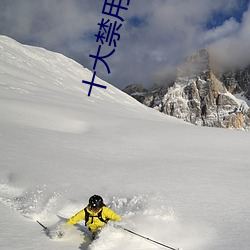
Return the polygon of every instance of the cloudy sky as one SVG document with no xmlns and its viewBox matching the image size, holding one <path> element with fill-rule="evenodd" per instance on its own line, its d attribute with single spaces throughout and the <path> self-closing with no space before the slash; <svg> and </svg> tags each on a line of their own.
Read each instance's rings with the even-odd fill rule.
<svg viewBox="0 0 250 250">
<path fill-rule="evenodd" d="M 96 41 L 100 26 L 98 25 L 103 19 L 114 25 L 117 20 L 117 25 L 122 24 L 117 33 L 121 36 L 115 47 L 104 42 L 100 51 L 100 56 L 105 56 L 115 49 L 114 53 L 109 57 L 105 59 L 111 72 L 109 75 L 104 64 L 99 60 L 96 66 L 96 74 L 119 88 L 123 88 L 127 85 L 133 83 L 141 83 L 148 87 L 154 83 L 165 79 L 170 71 L 185 58 L 201 48 L 211 47 L 218 60 L 227 64 L 243 64 L 250 63 L 250 0 L 131 0 L 128 6 L 128 0 L 122 0 L 122 5 L 129 9 L 120 9 L 119 15 L 125 20 L 123 22 L 115 17 L 111 17 L 102 13 L 105 0 L 0 0 L 0 34 L 9 36 L 22 43 L 39 46 L 61 53 L 74 59 L 92 71 L 95 59 L 88 56 L 91 54 L 96 56 L 101 40 Z"/>
</svg>

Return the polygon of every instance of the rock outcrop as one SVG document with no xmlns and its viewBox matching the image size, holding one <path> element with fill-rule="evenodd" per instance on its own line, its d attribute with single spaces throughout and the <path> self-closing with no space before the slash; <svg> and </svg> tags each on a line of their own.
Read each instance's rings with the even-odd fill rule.
<svg viewBox="0 0 250 250">
<path fill-rule="evenodd" d="M 250 84 L 250 67 L 246 70 L 240 70 L 233 72 L 223 73 L 216 75 L 211 68 L 209 54 L 207 50 L 203 49 L 196 54 L 190 57 L 178 68 L 176 80 L 170 87 L 168 86 L 155 87 L 147 92 L 142 86 L 134 92 L 128 93 L 139 101 L 148 106 L 156 109 L 164 113 L 184 120 L 193 124 L 213 127 L 217 127 L 241 129 L 248 129 L 250 126 L 250 109 L 245 101 L 237 98 L 232 94 L 240 93 L 246 97 L 250 96 L 249 86 Z M 131 84 L 130 89 L 133 89 Z"/>
</svg>

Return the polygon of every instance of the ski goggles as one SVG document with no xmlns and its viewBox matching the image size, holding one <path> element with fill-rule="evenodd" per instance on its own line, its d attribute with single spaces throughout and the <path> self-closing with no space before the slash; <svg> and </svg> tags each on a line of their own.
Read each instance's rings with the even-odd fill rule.
<svg viewBox="0 0 250 250">
<path fill-rule="evenodd" d="M 89 207 L 91 211 L 96 212 L 100 210 L 102 208 L 100 208 L 96 206 L 90 205 Z"/>
</svg>

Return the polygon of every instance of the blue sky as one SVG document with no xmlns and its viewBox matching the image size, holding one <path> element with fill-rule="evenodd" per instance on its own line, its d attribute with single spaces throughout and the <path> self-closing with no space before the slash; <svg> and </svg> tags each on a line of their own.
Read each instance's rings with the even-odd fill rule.
<svg viewBox="0 0 250 250">
<path fill-rule="evenodd" d="M 185 58 L 202 48 L 210 48 L 217 61 L 226 64 L 245 64 L 250 63 L 249 53 L 250 49 L 250 19 L 249 0 L 136 0 L 131 0 L 127 10 L 121 10 L 124 21 L 119 31 L 120 37 L 114 54 L 106 60 L 112 73 L 108 74 L 105 66 L 99 62 L 96 71 L 99 76 L 120 88 L 132 83 L 141 83 L 148 87 L 157 82 L 166 81 L 174 68 Z M 66 55 L 76 60 L 86 67 L 92 70 L 94 62 L 90 56 L 97 53 L 98 46 L 95 35 L 99 29 L 98 23 L 104 18 L 109 17 L 102 14 L 104 0 L 46 0 L 42 1 L 24 0 L 0 0 L 0 34 L 9 36 L 20 42 L 43 47 Z M 113 48 L 103 45 L 102 55 L 109 53 Z M 111 22 L 120 21 L 110 17 Z M 125 6 L 128 0 L 123 0 Z"/>
<path fill-rule="evenodd" d="M 223 10 L 217 10 L 212 13 L 211 17 L 208 21 L 206 27 L 208 29 L 216 28 L 218 26 L 222 26 L 225 21 L 233 17 L 236 21 L 240 23 L 242 22 L 243 14 L 247 11 L 249 3 L 249 0 L 239 0 L 237 5 L 235 9 L 234 7 L 229 13 L 224 13 Z"/>
</svg>

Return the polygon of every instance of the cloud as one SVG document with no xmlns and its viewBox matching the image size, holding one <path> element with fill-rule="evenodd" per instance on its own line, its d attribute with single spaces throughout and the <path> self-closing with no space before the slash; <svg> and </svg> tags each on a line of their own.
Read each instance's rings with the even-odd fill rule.
<svg viewBox="0 0 250 250">
<path fill-rule="evenodd" d="M 128 10 L 121 10 L 124 21 L 120 30 L 121 37 L 115 52 L 111 57 L 107 58 L 107 62 L 110 66 L 111 74 L 107 74 L 105 66 L 100 62 L 97 68 L 97 75 L 109 81 L 117 87 L 122 88 L 131 83 L 141 83 L 148 87 L 154 83 L 167 77 L 168 72 L 172 72 L 172 68 L 185 58 L 204 46 L 211 46 L 215 54 L 226 61 L 230 60 L 227 49 L 235 48 L 240 45 L 240 54 L 246 55 L 245 50 L 249 49 L 247 41 L 250 35 L 249 26 L 249 13 L 246 11 L 241 23 L 233 14 L 242 7 L 238 0 L 199 0 L 153 0 L 136 0 L 129 3 Z M 78 61 L 88 68 L 92 69 L 94 62 L 88 55 L 97 53 L 98 46 L 95 35 L 99 28 L 98 24 L 102 18 L 108 18 L 112 21 L 116 20 L 102 14 L 103 0 L 46 0 L 40 1 L 26 0 L 18 1 L 0 0 L 0 33 L 10 36 L 21 42 L 41 46 L 54 51 L 60 52 Z M 109 53 L 113 48 L 104 45 L 100 54 Z M 218 16 L 222 18 L 223 22 L 219 23 Z M 208 28 L 208 24 L 213 24 L 213 28 Z"/>
<path fill-rule="evenodd" d="M 97 18 L 96 7 L 87 0 L 85 5 L 80 4 L 80 1 L 54 0 L 34 1 L 30 0 L 16 1 L 10 1 L 4 0 L 0 2 L 1 10 L 1 29 L 3 32 L 7 32 L 22 39 L 28 37 L 47 44 L 57 44 L 66 39 L 74 38 L 78 38 L 80 35 L 93 29 L 96 24 L 96 16 Z M 92 0 L 96 2 L 98 1 Z"/>
<path fill-rule="evenodd" d="M 213 42 L 210 46 L 210 50 L 213 54 L 215 58 L 218 63 L 223 65 L 226 67 L 236 67 L 234 66 L 242 67 L 246 66 L 250 64 L 250 58 L 249 53 L 250 49 L 250 45 L 249 41 L 250 37 L 250 9 L 244 13 L 241 23 L 238 23 L 238 28 L 233 31 L 226 36 Z"/>
<path fill-rule="evenodd" d="M 200 39 L 200 43 L 204 45 L 205 44 L 210 44 L 216 41 L 218 41 L 233 34 L 237 33 L 240 27 L 240 25 L 233 17 L 225 21 L 222 25 L 212 29 L 204 31 L 204 33 L 201 37 Z"/>
</svg>

